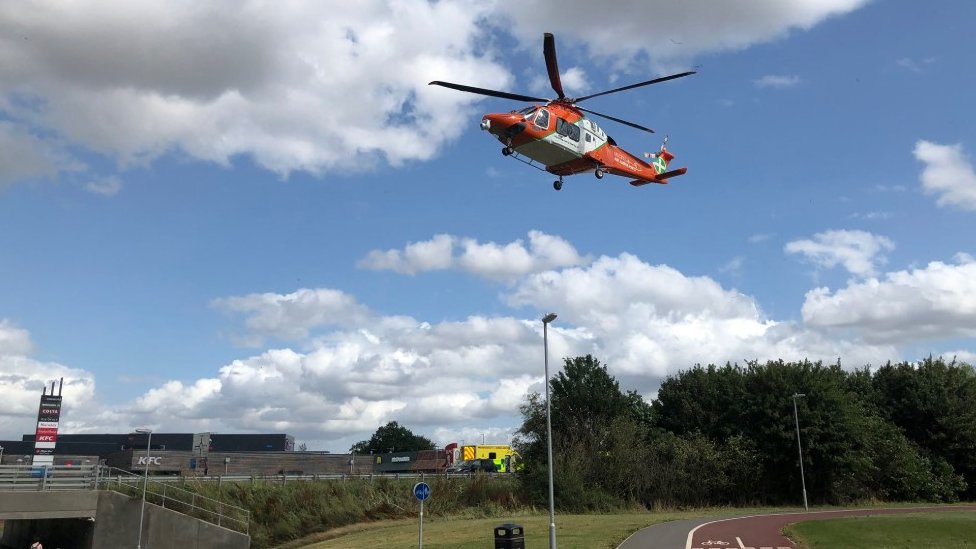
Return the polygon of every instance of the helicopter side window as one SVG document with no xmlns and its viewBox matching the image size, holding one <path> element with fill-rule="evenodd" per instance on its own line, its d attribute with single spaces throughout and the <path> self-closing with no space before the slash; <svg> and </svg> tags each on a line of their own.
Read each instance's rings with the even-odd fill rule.
<svg viewBox="0 0 976 549">
<path fill-rule="evenodd" d="M 557 133 L 565 136 L 575 141 L 579 141 L 580 137 L 580 128 L 577 126 L 561 118 L 557 118 L 557 125 L 556 129 Z"/>
<path fill-rule="evenodd" d="M 540 109 L 538 114 L 535 119 L 535 125 L 543 129 L 549 129 L 549 111 L 546 109 Z"/>
</svg>

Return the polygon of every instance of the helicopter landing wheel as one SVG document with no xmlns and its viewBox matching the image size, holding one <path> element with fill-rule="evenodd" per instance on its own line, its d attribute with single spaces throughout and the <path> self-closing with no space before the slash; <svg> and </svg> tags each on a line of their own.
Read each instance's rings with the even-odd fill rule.
<svg viewBox="0 0 976 549">
<path fill-rule="evenodd" d="M 606 172 L 601 168 L 597 168 L 595 171 L 595 177 L 598 179 L 603 179 L 604 176 Z"/>
<path fill-rule="evenodd" d="M 563 183 L 561 179 L 553 182 L 553 188 L 557 191 L 561 190 Z"/>
<path fill-rule="evenodd" d="M 507 146 L 502 149 L 502 152 L 503 156 L 508 156 L 513 155 L 514 151 L 513 147 L 509 146 Z"/>
</svg>

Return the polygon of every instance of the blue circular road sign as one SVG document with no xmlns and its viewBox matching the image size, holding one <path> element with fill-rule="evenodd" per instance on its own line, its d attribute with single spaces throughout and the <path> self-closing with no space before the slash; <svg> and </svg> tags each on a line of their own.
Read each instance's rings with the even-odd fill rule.
<svg viewBox="0 0 976 549">
<path fill-rule="evenodd" d="M 413 489 L 413 493 L 419 501 L 423 501 L 429 498 L 431 491 L 429 485 L 423 482 L 419 482 L 414 485 Z"/>
</svg>

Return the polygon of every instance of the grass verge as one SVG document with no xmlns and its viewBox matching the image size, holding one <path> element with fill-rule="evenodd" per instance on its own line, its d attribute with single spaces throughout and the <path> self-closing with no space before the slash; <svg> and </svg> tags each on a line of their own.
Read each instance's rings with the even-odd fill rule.
<svg viewBox="0 0 976 549">
<path fill-rule="evenodd" d="M 787 535 L 805 549 L 874 549 L 878 548 L 895 549 L 936 549 L 976 547 L 976 513 L 969 511 L 958 512 L 920 513 L 867 517 L 858 517 L 812 521 L 794 524 L 786 528 Z"/>
</svg>

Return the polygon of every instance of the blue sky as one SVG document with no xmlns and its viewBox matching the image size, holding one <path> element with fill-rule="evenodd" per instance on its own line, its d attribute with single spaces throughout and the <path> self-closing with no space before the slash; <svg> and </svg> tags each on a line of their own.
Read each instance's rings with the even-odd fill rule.
<svg viewBox="0 0 976 549">
<path fill-rule="evenodd" d="M 543 390 L 541 315 L 559 313 L 550 333 L 551 358 L 594 353 L 627 388 L 651 398 L 663 378 L 698 363 L 775 359 L 840 361 L 851 368 L 940 354 L 976 362 L 976 178 L 974 167 L 972 3 L 948 0 L 925 8 L 903 1 L 619 2 L 611 10 L 590 2 L 520 1 L 517 14 L 503 2 L 402 2 L 361 2 L 338 9 L 330 3 L 244 3 L 236 12 L 187 2 L 101 3 L 90 7 L 34 2 L 0 8 L 0 396 L 0 438 L 30 433 L 43 383 L 66 377 L 62 432 L 118 432 L 145 426 L 165 431 L 288 432 L 314 449 L 343 451 L 392 419 L 438 442 L 511 439 L 526 392 Z M 598 121 L 621 146 L 636 153 L 656 150 L 664 134 L 687 174 L 668 185 L 631 188 L 623 178 L 575 175 L 556 193 L 550 176 L 501 156 L 500 145 L 478 129 L 481 114 L 520 108 L 518 103 L 427 86 L 434 79 L 547 97 L 541 35 L 553 31 L 567 94 L 583 95 L 677 71 L 698 70 L 692 77 L 587 101 L 587 107 L 656 128 L 655 137 L 606 121 Z"/>
</svg>

